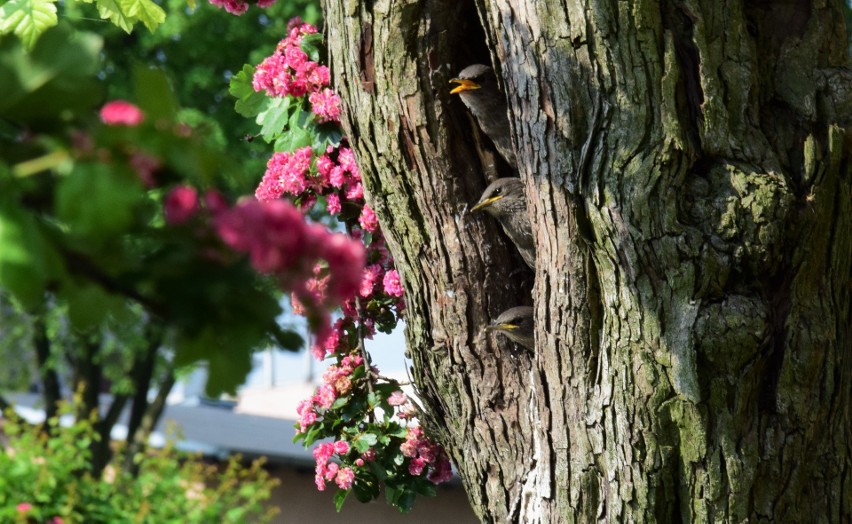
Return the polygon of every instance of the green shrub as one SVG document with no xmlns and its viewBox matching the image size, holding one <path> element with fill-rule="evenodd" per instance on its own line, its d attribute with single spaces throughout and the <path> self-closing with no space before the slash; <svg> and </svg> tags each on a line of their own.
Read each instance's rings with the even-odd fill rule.
<svg viewBox="0 0 852 524">
<path fill-rule="evenodd" d="M 177 452 L 171 443 L 161 450 L 137 455 L 139 474 L 135 478 L 113 465 L 107 466 L 101 478 L 93 478 L 90 472 L 90 444 L 97 436 L 90 420 L 82 420 L 64 428 L 57 418 L 49 420 L 50 437 L 17 417 L 10 411 L 2 427 L 5 437 L 4 448 L 0 454 L 0 522 L 67 524 L 176 523 L 226 523 L 269 522 L 277 510 L 263 507 L 277 481 L 262 469 L 262 461 L 256 461 L 246 468 L 236 456 L 220 467 L 204 464 L 199 457 Z M 62 413 L 70 413 L 70 407 L 64 406 Z"/>
</svg>

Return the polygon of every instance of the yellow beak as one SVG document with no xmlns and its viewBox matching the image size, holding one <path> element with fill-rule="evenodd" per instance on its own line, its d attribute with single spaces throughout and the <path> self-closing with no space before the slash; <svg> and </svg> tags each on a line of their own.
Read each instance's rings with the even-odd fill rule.
<svg viewBox="0 0 852 524">
<path fill-rule="evenodd" d="M 501 324 L 496 324 L 485 327 L 487 331 L 510 331 L 518 328 L 519 326 L 514 324 L 506 323 L 499 323 Z"/>
<path fill-rule="evenodd" d="M 450 83 L 458 83 L 459 85 L 451 90 L 449 94 L 455 94 L 463 91 L 470 90 L 478 89 L 482 86 L 471 80 L 454 78 L 450 80 Z"/>
<path fill-rule="evenodd" d="M 474 212 L 487 206 L 502 198 L 503 198 L 502 194 L 497 196 L 494 196 L 480 202 L 470 209 L 470 212 Z"/>
</svg>

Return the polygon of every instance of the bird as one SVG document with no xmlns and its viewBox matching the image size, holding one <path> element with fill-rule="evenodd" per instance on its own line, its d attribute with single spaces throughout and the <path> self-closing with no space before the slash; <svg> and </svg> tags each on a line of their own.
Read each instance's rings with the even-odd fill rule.
<svg viewBox="0 0 852 524">
<path fill-rule="evenodd" d="M 527 209 L 527 202 L 522 183 L 520 178 L 498 178 L 486 188 L 478 202 L 471 208 L 470 212 L 482 210 L 495 217 L 501 224 L 505 232 L 515 245 L 524 260 L 531 269 L 535 269 L 535 259 L 536 255 L 532 229 Z"/>
<path fill-rule="evenodd" d="M 492 68 L 482 64 L 473 64 L 460 71 L 456 77 L 449 82 L 459 84 L 449 92 L 453 94 L 459 94 L 461 100 L 472 113 L 485 134 L 492 140 L 501 156 L 511 165 L 513 169 L 517 170 L 517 162 L 512 144 L 506 99 L 499 90 L 496 77 Z"/>
<path fill-rule="evenodd" d="M 527 306 L 517 306 L 509 309 L 500 314 L 492 324 L 486 327 L 486 331 L 498 331 L 503 333 L 510 339 L 530 351 L 534 351 L 534 320 L 533 307 Z"/>
</svg>

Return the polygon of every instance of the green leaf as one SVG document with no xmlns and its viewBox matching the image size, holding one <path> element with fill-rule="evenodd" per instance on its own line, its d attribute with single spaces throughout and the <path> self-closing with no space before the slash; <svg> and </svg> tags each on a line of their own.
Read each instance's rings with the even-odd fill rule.
<svg viewBox="0 0 852 524">
<path fill-rule="evenodd" d="M 0 7 L 0 34 L 13 33 L 20 38 L 25 48 L 32 49 L 39 37 L 47 28 L 57 25 L 57 20 L 55 0 L 9 0 Z"/>
<path fill-rule="evenodd" d="M 100 286 L 84 284 L 78 287 L 66 286 L 63 293 L 68 300 L 68 318 L 75 328 L 85 331 L 99 326 L 113 309 L 120 309 L 123 305 L 121 299 L 104 291 Z"/>
<path fill-rule="evenodd" d="M 31 309 L 39 303 L 45 287 L 48 276 L 48 267 L 46 263 L 50 253 L 33 217 L 21 209 L 17 204 L 0 199 L 0 286 L 8 290 L 26 309 Z"/>
<path fill-rule="evenodd" d="M 133 83 L 135 100 L 141 109 L 145 112 L 146 116 L 154 120 L 175 121 L 179 109 L 179 105 L 167 77 L 162 70 L 140 65 L 133 68 Z"/>
<path fill-rule="evenodd" d="M 319 62 L 321 58 L 322 41 L 323 39 L 322 34 L 318 33 L 314 33 L 312 34 L 304 35 L 300 43 L 301 50 L 306 53 L 311 61 Z"/>
<path fill-rule="evenodd" d="M 338 123 L 334 122 L 326 122 L 326 123 L 315 125 L 313 149 L 317 151 L 323 151 L 329 146 L 338 147 L 343 137 L 342 131 Z"/>
<path fill-rule="evenodd" d="M 277 152 L 292 152 L 303 147 L 312 146 L 313 138 L 309 132 L 300 128 L 291 128 L 280 136 L 276 141 L 274 145 L 274 150 Z"/>
<path fill-rule="evenodd" d="M 128 15 L 141 21 L 149 30 L 153 32 L 155 28 L 165 21 L 165 11 L 155 3 L 150 0 L 127 0 L 122 3 L 126 6 Z"/>
<path fill-rule="evenodd" d="M 343 504 L 348 496 L 351 490 L 346 490 L 338 489 L 334 496 L 334 501 L 335 507 L 337 512 L 340 512 Z"/>
<path fill-rule="evenodd" d="M 376 435 L 371 433 L 364 433 L 357 436 L 354 441 L 354 446 L 360 453 L 364 453 L 377 443 L 378 439 Z"/>
<path fill-rule="evenodd" d="M 127 0 L 97 0 L 97 6 L 100 18 L 109 20 L 128 34 L 132 32 L 132 28 L 137 19 L 128 12 Z"/>
<path fill-rule="evenodd" d="M 235 109 L 240 115 L 250 118 L 255 116 L 267 109 L 267 105 L 273 100 L 264 93 L 255 91 L 252 82 L 255 69 L 252 65 L 245 64 L 241 71 L 231 77 L 229 87 L 229 93 L 236 98 Z M 289 99 L 285 99 L 289 104 Z"/>
<path fill-rule="evenodd" d="M 290 115 L 289 111 L 290 101 L 288 96 L 283 98 L 270 98 L 267 106 L 263 111 L 259 113 L 256 119 L 257 124 L 262 125 L 261 134 L 266 142 L 272 142 L 272 140 L 287 128 Z"/>
<path fill-rule="evenodd" d="M 140 182 L 135 174 L 103 164 L 78 164 L 70 175 L 61 180 L 56 191 L 56 215 L 69 226 L 72 232 L 94 244 L 98 244 L 107 239 L 119 235 L 127 230 L 134 220 L 137 205 L 144 202 L 145 195 Z"/>
<path fill-rule="evenodd" d="M 347 395 L 346 396 L 342 396 L 336 399 L 332 404 L 329 409 L 332 410 L 336 410 L 341 408 L 345 406 L 349 403 L 351 397 Z"/>
<path fill-rule="evenodd" d="M 279 346 L 283 349 L 294 351 L 300 350 L 304 345 L 304 340 L 299 334 L 294 331 L 288 330 L 283 330 L 279 329 L 274 332 L 274 337 Z"/>
</svg>

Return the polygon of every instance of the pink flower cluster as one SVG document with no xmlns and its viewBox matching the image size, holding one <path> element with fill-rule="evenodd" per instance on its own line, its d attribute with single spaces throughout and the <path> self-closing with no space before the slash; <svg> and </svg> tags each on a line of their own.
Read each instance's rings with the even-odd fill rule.
<svg viewBox="0 0 852 524">
<path fill-rule="evenodd" d="M 335 454 L 342 457 L 348 454 L 350 450 L 350 445 L 345 441 L 339 440 L 332 443 L 328 442 L 320 444 L 314 448 L 313 455 L 316 461 L 315 478 L 315 483 L 319 491 L 325 491 L 326 483 L 333 480 L 340 489 L 351 489 L 355 476 L 355 472 L 349 467 L 341 467 L 336 463 L 330 461 L 331 457 Z"/>
<path fill-rule="evenodd" d="M 316 394 L 310 398 L 300 401 L 296 408 L 299 416 L 299 428 L 296 432 L 304 432 L 308 426 L 314 423 L 322 411 L 327 410 L 340 395 L 345 395 L 351 392 L 352 386 L 351 376 L 356 369 L 363 365 L 363 358 L 359 355 L 348 355 L 341 360 L 340 365 L 332 365 L 327 368 L 323 376 L 324 383 L 318 388 Z"/>
<path fill-rule="evenodd" d="M 452 478 L 452 468 L 446 453 L 441 446 L 424 437 L 421 427 L 409 427 L 407 433 L 405 442 L 400 445 L 401 454 L 410 459 L 408 468 L 411 475 L 420 477 L 429 467 L 428 479 L 435 484 L 446 482 Z"/>
<path fill-rule="evenodd" d="M 114 125 L 135 126 L 140 124 L 144 120 L 145 116 L 143 112 L 135 105 L 129 102 L 122 100 L 117 100 L 106 103 L 100 110 L 100 117 L 103 123 L 107 125 Z"/>
<path fill-rule="evenodd" d="M 243 0 L 209 0 L 212 5 L 225 9 L 228 13 L 239 16 L 245 13 L 248 8 L 248 3 Z M 265 8 L 275 4 L 277 0 L 257 0 L 256 3 L 258 7 Z"/>
<path fill-rule="evenodd" d="M 339 122 L 341 111 L 341 102 L 339 96 L 328 88 L 330 81 L 330 73 L 328 67 L 311 60 L 301 48 L 303 36 L 317 32 L 316 27 L 310 24 L 301 23 L 301 19 L 292 19 L 288 25 L 288 35 L 280 41 L 274 53 L 262 61 L 256 68 L 252 82 L 255 91 L 264 92 L 271 97 L 282 97 L 286 96 L 301 97 L 307 96 L 313 113 L 317 116 L 317 123 Z"/>
<path fill-rule="evenodd" d="M 217 232 L 226 245 L 237 251 L 248 253 L 253 267 L 259 272 L 275 274 L 284 289 L 292 289 L 302 302 L 307 302 L 313 308 L 326 308 L 334 306 L 354 295 L 358 290 L 361 272 L 366 260 L 366 253 L 362 244 L 342 234 L 332 233 L 322 224 L 308 224 L 299 210 L 284 200 L 262 202 L 248 198 L 230 209 L 224 210 L 216 215 L 214 223 Z M 327 265 L 329 277 L 322 296 L 311 292 L 306 285 L 308 275 L 312 274 L 318 260 L 324 260 Z"/>
</svg>

